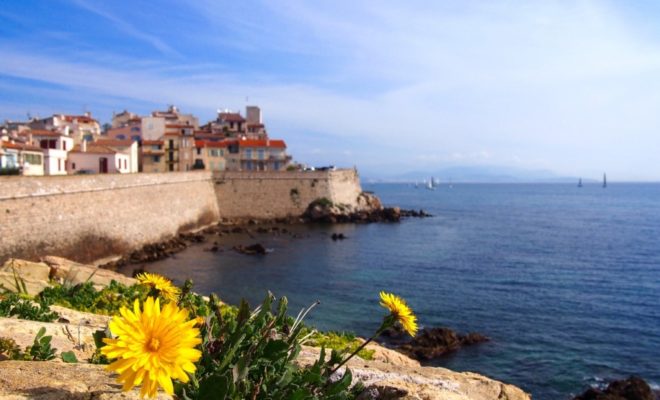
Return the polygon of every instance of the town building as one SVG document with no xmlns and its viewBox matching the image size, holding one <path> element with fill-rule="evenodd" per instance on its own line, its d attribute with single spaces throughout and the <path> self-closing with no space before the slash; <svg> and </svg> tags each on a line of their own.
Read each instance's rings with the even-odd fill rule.
<svg viewBox="0 0 660 400">
<path fill-rule="evenodd" d="M 223 171 L 227 169 L 226 155 L 228 157 L 228 141 L 207 141 L 199 140 L 195 142 L 195 151 L 194 155 L 195 159 L 194 164 L 195 169 L 204 169 L 212 171 Z"/>
<path fill-rule="evenodd" d="M 166 168 L 164 144 L 164 140 L 143 140 L 140 149 L 140 172 L 150 173 L 155 172 L 166 172 Z"/>
<path fill-rule="evenodd" d="M 116 151 L 118 153 L 126 155 L 129 159 L 128 169 L 127 173 L 135 173 L 139 172 L 139 150 L 138 141 L 134 141 L 129 139 L 125 140 L 107 139 L 99 139 L 94 144 L 96 145 L 106 147 Z"/>
<path fill-rule="evenodd" d="M 67 172 L 67 161 L 68 153 L 74 146 L 74 140 L 69 134 L 69 128 L 65 126 L 63 132 L 59 132 L 50 130 L 32 129 L 28 131 L 22 131 L 21 136 L 26 139 L 26 143 L 38 147 L 42 149 L 44 157 L 44 175 L 65 175 Z"/>
<path fill-rule="evenodd" d="M 184 129 L 180 127 L 191 128 L 191 133 L 199 128 L 199 119 L 192 114 L 183 114 L 179 112 L 178 108 L 174 106 L 170 106 L 167 111 L 154 111 L 151 116 L 142 117 L 141 122 L 141 134 L 143 139 L 150 140 L 161 140 L 166 133 L 171 133 L 173 130 Z"/>
<path fill-rule="evenodd" d="M 28 176 L 33 175 L 44 175 L 44 162 L 43 151 L 38 147 L 24 143 L 18 143 L 2 140 L 0 140 L 0 174 L 10 173 Z"/>
<path fill-rule="evenodd" d="M 75 146 L 69 153 L 69 158 L 67 166 L 68 173 L 73 174 L 102 173 L 100 174 L 111 173 L 130 173 L 130 157 L 109 147 L 83 141 L 81 144 Z"/>
<path fill-rule="evenodd" d="M 97 120 L 91 117 L 91 113 L 87 112 L 83 115 L 73 115 L 55 114 L 49 117 L 42 119 L 34 119 L 28 123 L 29 127 L 34 130 L 42 130 L 63 132 L 68 129 L 68 134 L 73 140 L 75 144 L 79 144 L 82 140 L 89 141 L 93 141 L 101 135 L 101 128 Z"/>
<path fill-rule="evenodd" d="M 167 133 L 162 137 L 164 144 L 166 171 L 188 171 L 192 169 L 193 165 L 193 154 L 195 143 L 193 134 L 193 130 L 180 130 L 176 129 Z"/>
<path fill-rule="evenodd" d="M 282 140 L 258 139 L 243 139 L 238 141 L 240 152 L 240 170 L 249 171 L 278 171 L 285 170 L 291 157 L 286 154 L 286 143 Z"/>
</svg>

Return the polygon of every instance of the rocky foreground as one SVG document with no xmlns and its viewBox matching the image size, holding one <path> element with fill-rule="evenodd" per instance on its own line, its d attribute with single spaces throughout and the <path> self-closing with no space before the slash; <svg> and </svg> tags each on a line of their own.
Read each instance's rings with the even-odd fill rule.
<svg viewBox="0 0 660 400">
<path fill-rule="evenodd" d="M 0 399 L 139 399 L 139 390 L 123 393 L 112 375 L 105 371 L 103 366 L 86 363 L 95 350 L 92 332 L 106 327 L 109 317 L 81 312 L 61 307 L 51 306 L 60 316 L 60 320 L 52 323 L 31 321 L 12 318 L 0 318 L 0 337 L 12 338 L 21 348 L 30 345 L 40 328 L 45 327 L 47 334 L 52 336 L 52 345 L 59 353 L 73 351 L 80 363 L 68 364 L 60 360 L 43 362 L 37 361 L 0 361 Z M 375 351 L 373 360 L 352 359 L 348 364 L 355 379 L 361 381 L 368 389 L 361 395 L 360 400 L 372 399 L 515 400 L 529 400 L 530 396 L 515 386 L 496 381 L 475 373 L 460 373 L 441 368 L 421 366 L 419 362 L 400 353 L 371 343 L 367 348 Z M 29 291 L 35 294 L 50 284 L 52 279 L 82 282 L 89 280 L 100 287 L 108 284 L 112 278 L 130 285 L 134 280 L 114 272 L 76 263 L 58 257 L 46 257 L 44 262 L 35 263 L 18 260 L 12 260 L 0 268 L 0 278 L 10 288 L 15 271 L 29 284 Z M 319 358 L 319 348 L 305 347 L 297 361 L 302 365 L 307 365 Z M 171 398 L 162 393 L 159 398 Z"/>
</svg>

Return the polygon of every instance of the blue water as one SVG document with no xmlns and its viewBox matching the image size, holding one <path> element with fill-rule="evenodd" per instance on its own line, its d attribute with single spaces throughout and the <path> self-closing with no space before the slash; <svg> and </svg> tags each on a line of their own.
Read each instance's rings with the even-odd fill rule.
<svg viewBox="0 0 660 400">
<path fill-rule="evenodd" d="M 259 235 L 255 240 L 241 236 L 219 239 L 222 246 L 260 241 L 275 251 L 263 257 L 249 257 L 229 251 L 213 253 L 203 251 L 204 245 L 190 248 L 175 258 L 146 266 L 179 282 L 188 277 L 194 278 L 198 292 L 215 292 L 227 301 L 235 303 L 243 296 L 256 305 L 269 289 L 277 295 L 287 295 L 295 310 L 318 299 L 322 302 L 308 321 L 322 329 L 349 330 L 366 336 L 378 326 L 382 313 L 377 300 L 379 290 L 393 291 L 407 299 L 424 326 L 448 326 L 463 332 L 474 331 L 488 335 L 493 341 L 460 351 L 438 361 L 439 365 L 459 371 L 474 371 L 521 387 L 540 400 L 566 399 L 595 383 L 636 373 L 655 385 L 660 384 L 660 184 L 610 184 L 606 190 L 595 184 L 579 188 L 574 185 L 456 184 L 431 191 L 393 184 L 365 185 L 364 189 L 374 191 L 385 203 L 411 209 L 422 208 L 436 215 L 433 219 L 410 219 L 398 224 L 344 225 L 297 228 L 301 237 Z M 342 232 L 350 238 L 336 243 L 328 238 L 332 232 Z"/>
</svg>

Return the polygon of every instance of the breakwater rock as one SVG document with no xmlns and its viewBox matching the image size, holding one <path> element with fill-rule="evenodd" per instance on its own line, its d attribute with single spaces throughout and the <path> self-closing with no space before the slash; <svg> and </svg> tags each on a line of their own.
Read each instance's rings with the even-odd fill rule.
<svg viewBox="0 0 660 400">
<path fill-rule="evenodd" d="M 479 333 L 470 333 L 462 335 L 449 328 L 440 327 L 438 328 L 423 328 L 414 338 L 409 339 L 406 334 L 399 329 L 395 330 L 389 330 L 383 335 L 389 345 L 393 346 L 398 351 L 416 360 L 423 361 L 430 361 L 443 355 L 457 350 L 464 346 L 468 346 L 489 341 L 489 338 Z"/>
<path fill-rule="evenodd" d="M 398 222 L 405 217 L 430 217 L 431 215 L 422 210 L 403 210 L 398 207 L 384 207 L 378 198 L 373 194 L 364 192 L 359 195 L 356 207 L 338 203 L 334 203 L 325 198 L 318 199 L 309 204 L 302 218 L 305 222 L 318 223 L 365 223 L 388 222 Z"/>
<path fill-rule="evenodd" d="M 637 376 L 632 376 L 627 379 L 614 381 L 609 384 L 605 389 L 590 388 L 580 395 L 575 397 L 574 400 L 656 400 L 660 398 L 656 392 L 655 395 L 647 382 Z"/>
</svg>

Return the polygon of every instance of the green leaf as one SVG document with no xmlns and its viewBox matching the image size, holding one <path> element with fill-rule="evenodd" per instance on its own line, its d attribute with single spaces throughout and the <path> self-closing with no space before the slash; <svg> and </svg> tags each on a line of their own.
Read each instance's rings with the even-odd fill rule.
<svg viewBox="0 0 660 400">
<path fill-rule="evenodd" d="M 199 400 L 210 400 L 223 399 L 230 397 L 232 385 L 230 385 L 231 381 L 227 376 L 212 375 L 200 382 L 199 393 Z"/>
<path fill-rule="evenodd" d="M 269 360 L 273 361 L 283 356 L 287 352 L 289 347 L 288 343 L 282 340 L 273 340 L 268 342 L 263 351 L 263 356 Z"/>
<path fill-rule="evenodd" d="M 102 339 L 106 338 L 106 335 L 105 330 L 98 330 L 93 333 L 93 335 L 94 341 L 97 349 L 99 349 L 105 346 L 105 344 Z"/>
<path fill-rule="evenodd" d="M 242 299 L 239 306 L 238 314 L 236 318 L 238 328 L 239 327 L 240 327 L 249 319 L 250 313 L 249 306 L 247 302 L 243 299 Z"/>
<path fill-rule="evenodd" d="M 61 353 L 61 357 L 64 362 L 69 363 L 76 363 L 78 362 L 77 358 L 73 352 L 74 351 L 69 351 Z"/>
</svg>

